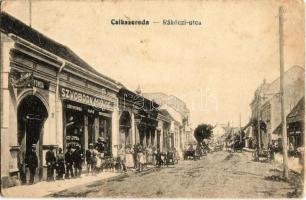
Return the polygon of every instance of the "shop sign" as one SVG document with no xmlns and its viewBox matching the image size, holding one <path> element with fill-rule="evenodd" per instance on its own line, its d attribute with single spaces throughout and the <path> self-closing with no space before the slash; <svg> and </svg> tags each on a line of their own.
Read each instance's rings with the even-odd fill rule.
<svg viewBox="0 0 306 200">
<path fill-rule="evenodd" d="M 33 72 L 11 72 L 10 75 L 10 83 L 13 87 L 18 88 L 22 88 L 26 87 L 31 88 L 35 87 L 37 88 L 49 90 L 49 83 L 50 82 L 35 78 L 34 79 Z"/>
<path fill-rule="evenodd" d="M 85 104 L 91 106 L 104 110 L 113 110 L 114 104 L 115 103 L 101 98 L 95 97 L 94 96 L 79 92 L 63 87 L 60 87 L 60 94 L 61 98 L 65 99 L 79 103 Z"/>
<path fill-rule="evenodd" d="M 66 136 L 66 142 L 67 146 L 71 146 L 70 147 L 75 149 L 77 146 L 81 147 L 81 138 L 78 136 Z"/>
<path fill-rule="evenodd" d="M 35 79 L 33 79 L 33 86 L 38 88 L 45 89 L 49 89 L 49 83 L 41 80 Z"/>
<path fill-rule="evenodd" d="M 78 111 L 82 111 L 82 108 L 81 107 L 69 104 L 67 104 L 67 109 L 70 109 Z"/>
</svg>

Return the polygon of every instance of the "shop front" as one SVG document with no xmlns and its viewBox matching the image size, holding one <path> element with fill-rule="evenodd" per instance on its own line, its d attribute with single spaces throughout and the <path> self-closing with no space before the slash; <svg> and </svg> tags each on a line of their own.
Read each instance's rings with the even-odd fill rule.
<svg viewBox="0 0 306 200">
<path fill-rule="evenodd" d="M 105 155 L 112 155 L 112 115 L 113 107 L 115 102 L 104 99 L 87 94 L 83 92 L 79 92 L 65 87 L 60 87 L 60 94 L 63 101 L 64 137 L 64 151 L 69 145 L 74 150 L 77 146 L 84 150 L 88 149 L 90 143 L 94 144 L 97 143 L 98 138 L 102 138 L 105 144 Z"/>
<path fill-rule="evenodd" d="M 95 143 L 98 137 L 104 139 L 106 154 L 113 154 L 116 145 L 119 130 L 117 100 L 116 96 L 119 90 L 118 82 L 100 73 L 75 54 L 72 50 L 40 33 L 7 13 L 1 12 L 1 37 L 2 41 L 0 55 L 1 59 L 0 68 L 2 84 L 0 88 L 1 106 L 1 115 L 4 116 L 1 122 L 1 181 L 2 187 L 8 187 L 24 183 L 29 183 L 29 176 L 28 159 L 30 150 L 35 151 L 38 162 L 35 178 L 35 182 L 46 178 L 46 153 L 50 146 L 54 147 L 54 154 L 60 146 L 65 150 L 68 145 L 74 147 L 79 146 L 86 150 L 89 143 Z"/>
<path fill-rule="evenodd" d="M 287 128 L 288 138 L 289 150 L 293 152 L 297 152 L 298 147 L 304 147 L 304 127 L 305 107 L 305 103 L 304 98 L 305 97 L 301 98 L 297 104 L 291 111 L 287 116 L 286 120 L 287 122 Z"/>
</svg>

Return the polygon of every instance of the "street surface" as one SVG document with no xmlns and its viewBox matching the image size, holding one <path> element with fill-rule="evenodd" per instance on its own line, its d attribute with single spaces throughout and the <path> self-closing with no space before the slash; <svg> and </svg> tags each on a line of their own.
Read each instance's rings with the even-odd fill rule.
<svg viewBox="0 0 306 200">
<path fill-rule="evenodd" d="M 300 178 L 297 174 L 290 173 L 290 177 L 294 179 L 295 183 L 290 182 L 286 182 L 281 179 L 281 168 L 278 164 L 274 164 L 263 162 L 254 162 L 250 152 L 234 153 L 223 151 L 212 153 L 198 161 L 189 160 L 183 161 L 176 165 L 161 169 L 154 169 L 139 173 L 129 172 L 109 179 L 98 181 L 68 189 L 50 196 L 59 197 L 77 196 L 80 197 L 204 197 L 208 198 L 225 197 L 229 198 L 246 197 L 258 198 L 277 197 L 294 197 L 301 191 Z"/>
</svg>

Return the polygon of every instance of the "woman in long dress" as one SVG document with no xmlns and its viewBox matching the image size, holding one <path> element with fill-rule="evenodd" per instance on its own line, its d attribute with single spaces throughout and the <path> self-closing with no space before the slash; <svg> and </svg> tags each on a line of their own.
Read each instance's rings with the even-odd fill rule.
<svg viewBox="0 0 306 200">
<path fill-rule="evenodd" d="M 138 167 L 139 171 L 143 171 L 143 169 L 145 162 L 145 157 L 144 152 L 140 146 L 137 154 L 137 159 L 139 164 Z"/>
</svg>

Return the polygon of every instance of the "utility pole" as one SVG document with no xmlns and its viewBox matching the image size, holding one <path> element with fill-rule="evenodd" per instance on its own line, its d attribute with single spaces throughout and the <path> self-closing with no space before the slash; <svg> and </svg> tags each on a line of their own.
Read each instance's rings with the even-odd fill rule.
<svg viewBox="0 0 306 200">
<path fill-rule="evenodd" d="M 241 111 L 239 114 L 239 123 L 240 137 L 240 142 L 242 142 L 242 137 L 241 124 Z"/>
<path fill-rule="evenodd" d="M 288 169 L 288 164 L 287 145 L 287 141 L 286 122 L 285 118 L 284 101 L 284 56 L 283 45 L 284 47 L 283 40 L 283 8 L 281 5 L 279 8 L 279 40 L 280 60 L 280 87 L 281 107 L 281 118 L 282 136 L 283 160 L 284 176 L 287 180 L 289 178 Z"/>
<path fill-rule="evenodd" d="M 258 129 L 257 127 L 258 135 L 258 151 L 262 150 L 261 149 L 261 137 L 260 122 L 261 119 L 260 118 L 261 113 L 260 115 L 261 109 L 261 92 L 260 90 L 259 97 L 258 105 L 257 118 L 257 125 Z"/>
<path fill-rule="evenodd" d="M 32 4 L 31 0 L 29 0 L 29 24 L 30 28 L 31 26 L 32 21 L 31 23 L 32 20 Z"/>
</svg>

